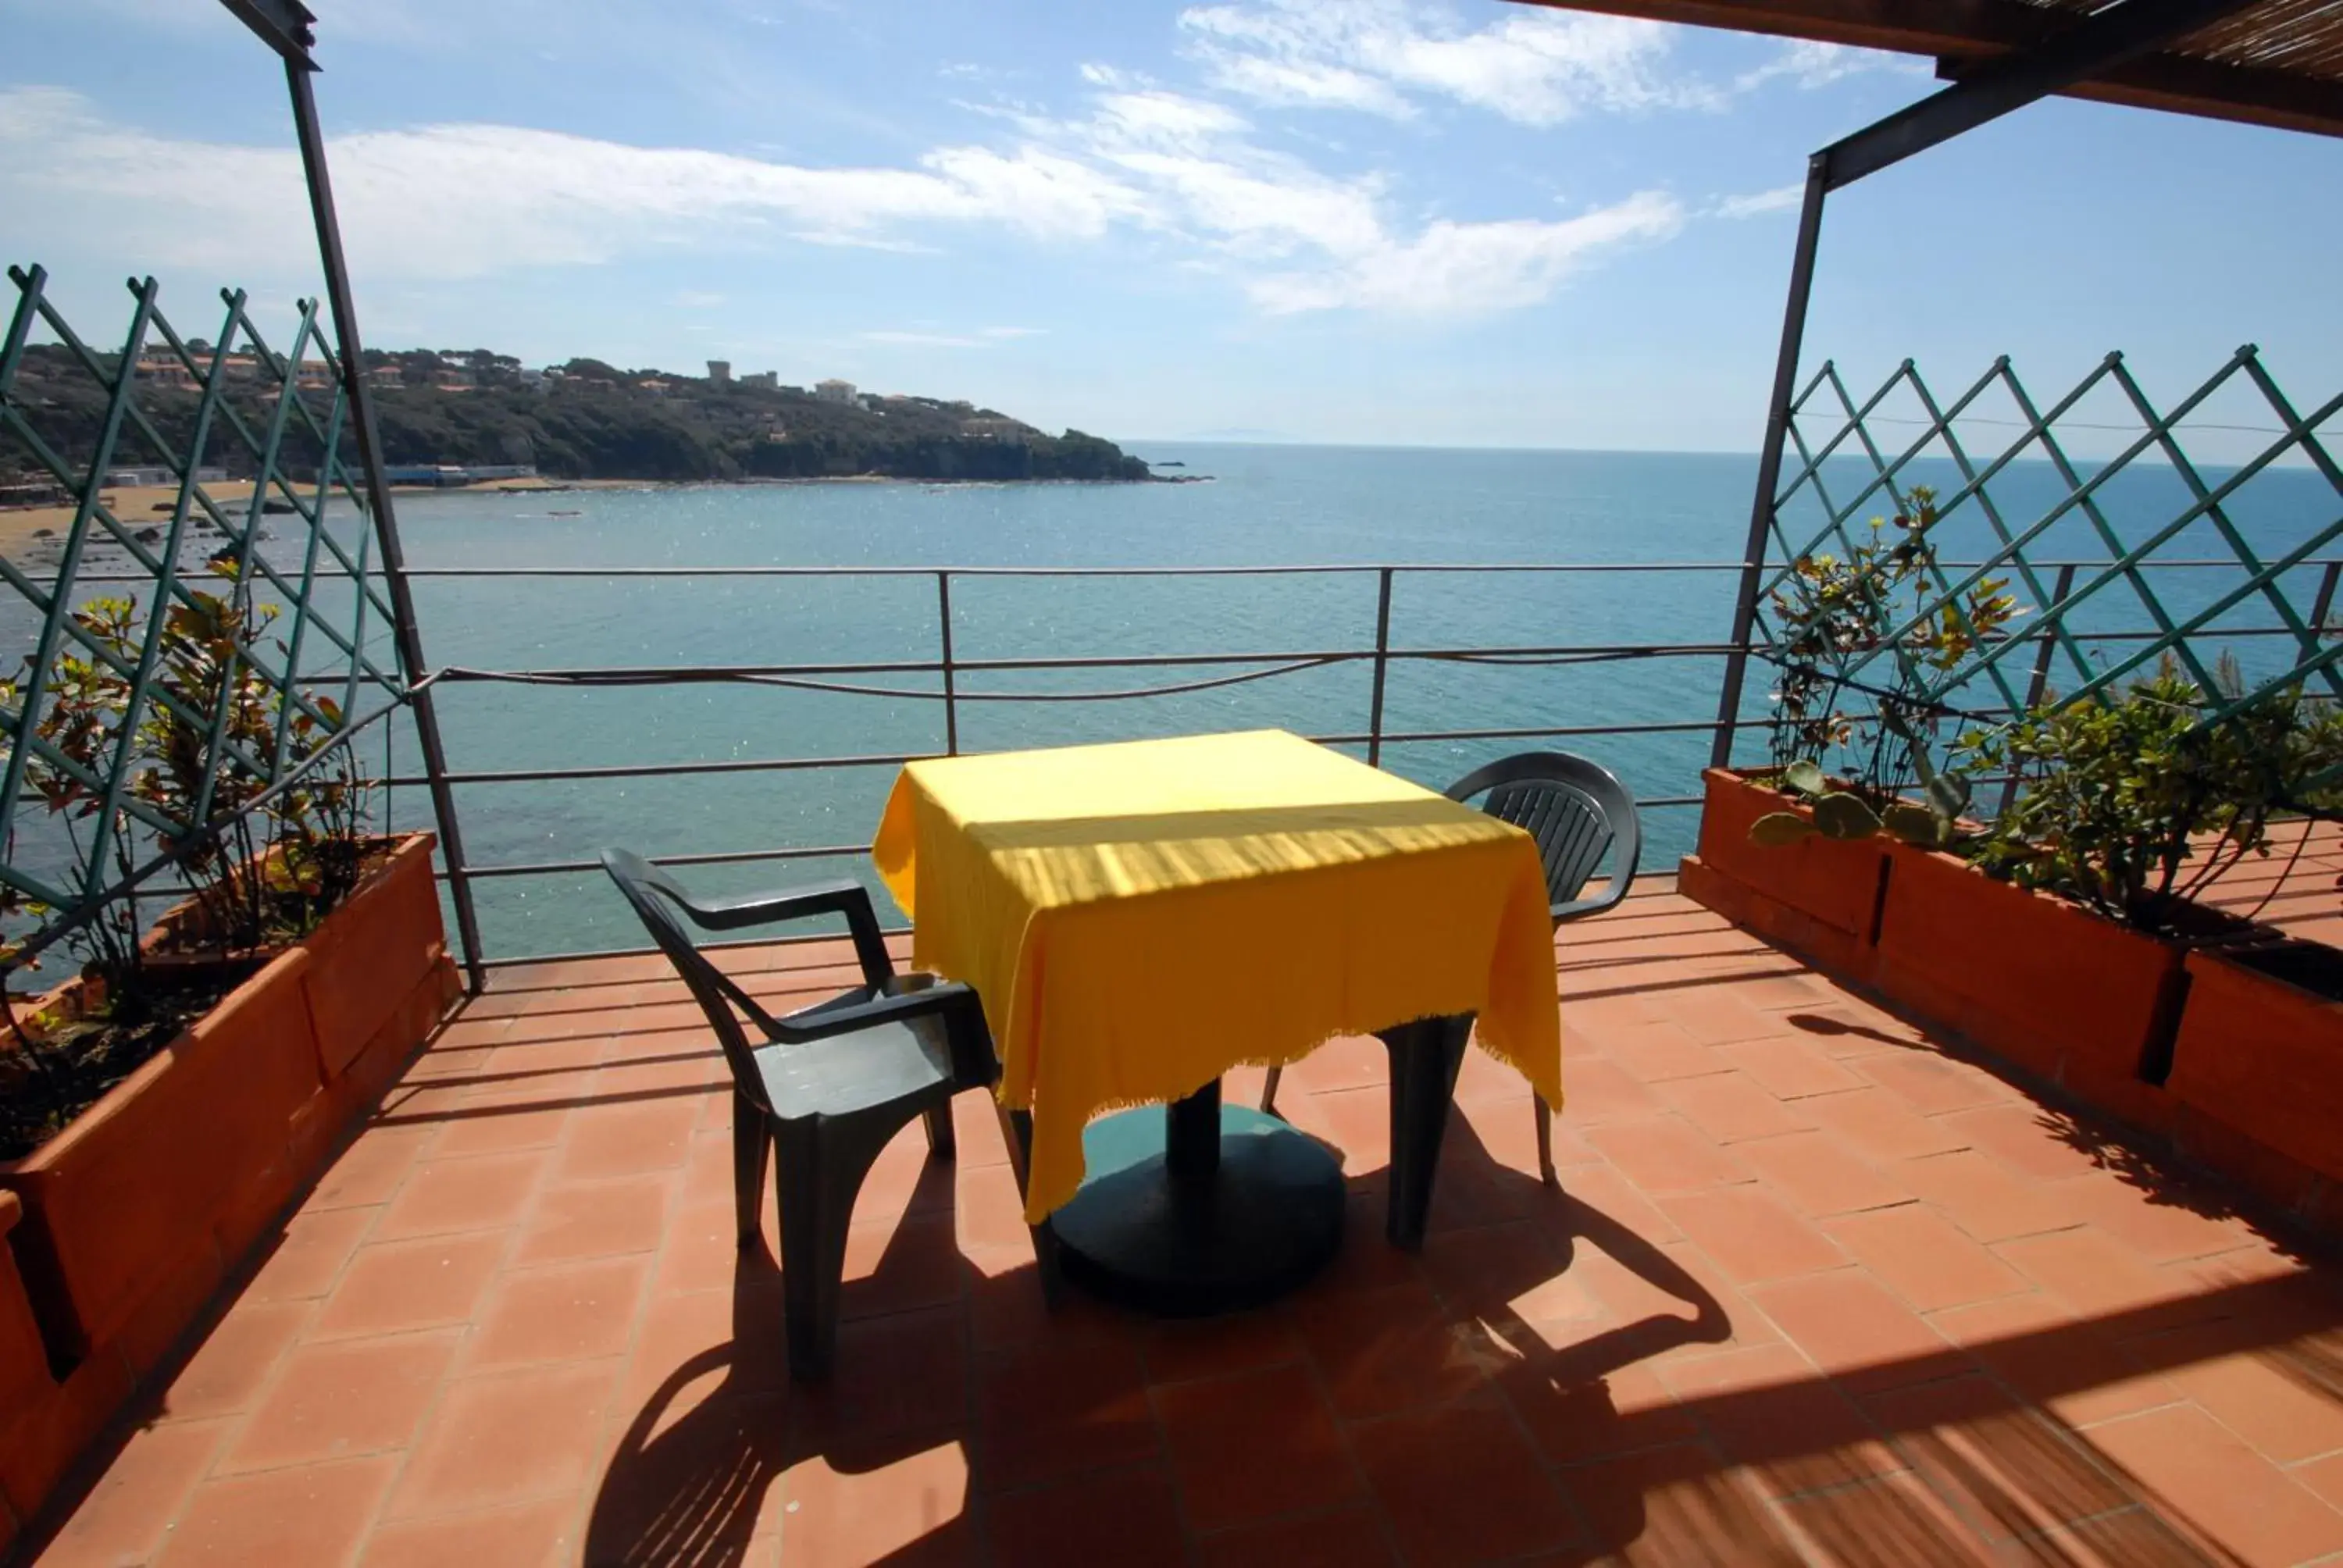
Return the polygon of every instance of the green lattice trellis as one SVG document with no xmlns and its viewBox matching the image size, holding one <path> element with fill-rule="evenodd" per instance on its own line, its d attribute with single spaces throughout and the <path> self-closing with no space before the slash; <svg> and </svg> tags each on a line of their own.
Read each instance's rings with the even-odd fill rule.
<svg viewBox="0 0 2343 1568">
<path fill-rule="evenodd" d="M 2210 704 L 2202 723 L 2215 724 L 2271 693 L 2298 684 L 2317 694 L 2343 699 L 2343 640 L 2328 623 L 2338 574 L 2331 548 L 2343 534 L 2343 476 L 2317 428 L 2343 409 L 2341 392 L 2300 413 L 2248 344 L 2187 397 L 2160 410 L 2117 353 L 2046 407 L 2029 393 L 2005 356 L 1948 404 L 1940 400 L 1908 359 L 1858 404 L 1834 363 L 1825 363 L 1795 399 L 1786 431 L 1795 457 L 1771 508 L 1771 555 L 1758 592 L 1755 649 L 1771 646 L 1770 599 L 1801 557 L 1854 549 L 1859 520 L 1884 510 L 1906 511 L 1914 485 L 1940 478 L 1937 528 L 1973 546 L 1936 570 L 1915 611 L 1846 668 L 1851 681 L 1884 657 L 1897 658 L 1921 702 L 1978 717 L 2004 717 L 2049 694 L 2067 703 L 2094 694 L 2169 655 L 2209 694 L 2220 653 L 2249 638 L 2246 689 Z M 1945 671 L 1911 668 L 1907 634 L 1948 611 L 1971 635 L 1962 595 L 1993 577 L 2006 578 L 2031 613 L 2025 634 L 1981 639 L 1971 656 Z M 2287 517 L 2251 527 L 2238 516 L 2242 497 L 2292 458 L 2309 475 L 2295 483 Z M 2217 467 L 2195 459 L 2183 444 L 2196 419 L 2199 428 L 2270 437 L 2234 465 Z M 2111 457 L 2077 460 L 2071 437 L 2077 427 L 2123 437 Z M 2147 477 L 2176 494 L 2154 498 L 2154 509 L 2116 504 L 2124 487 Z M 2217 399 L 2247 402 L 2258 426 L 2203 421 Z M 1972 449 L 1979 428 L 2015 428 L 1983 462 Z M 2091 422 L 2080 414 L 2094 400 L 2128 417 L 2119 425 Z M 2241 628 L 2234 613 L 2248 604 L 2268 611 L 2270 623 Z M 2198 575 L 2177 610 L 2173 602 L 2183 566 Z M 1888 443 L 1877 426 L 1917 427 L 1910 439 Z M 2136 611 L 2142 623 L 2111 624 L 2104 618 Z"/>
<path fill-rule="evenodd" d="M 51 926 L 64 926 L 124 890 L 107 883 L 109 837 L 118 819 L 162 842 L 210 824 L 218 770 L 232 767 L 265 789 L 287 782 L 333 744 L 407 698 L 405 672 L 382 668 L 367 649 L 392 616 L 377 579 L 363 492 L 345 464 L 346 406 L 342 371 L 320 327 L 317 301 L 302 301 L 288 351 L 273 351 L 248 316 L 243 292 L 222 290 L 225 320 L 209 347 L 196 349 L 161 314 L 154 278 L 129 280 L 134 309 L 118 351 L 90 349 L 46 297 L 46 274 L 38 266 L 9 270 L 18 297 L 0 354 L 0 455 L 55 482 L 74 509 L 45 578 L 0 558 L 0 581 L 39 617 L 12 706 L 0 704 L 0 732 L 9 749 L 0 778 L 0 882 L 52 908 Z M 273 603 L 282 613 L 273 639 L 247 649 L 242 661 L 264 682 L 276 715 L 266 754 L 228 741 L 226 711 L 191 713 L 156 680 L 166 606 L 191 603 L 197 588 Z M 35 734 L 62 656 L 69 652 L 103 662 L 128 683 L 128 709 L 110 738 L 111 764 L 96 773 L 79 766 Z M 130 791 L 135 739 L 142 716 L 160 703 L 210 736 L 204 783 L 189 820 L 174 818 Z M 36 761 L 71 776 L 100 800 L 77 880 L 19 855 L 28 767 Z M 118 517 L 101 496 L 108 472 L 134 447 L 140 462 L 166 469 L 176 492 L 166 522 Z M 95 437 L 61 450 L 51 400 L 37 395 L 43 374 L 86 377 L 105 399 Z M 127 662 L 75 623 L 71 612 L 97 590 L 128 595 L 138 605 L 137 659 Z M 220 466 L 251 470 L 248 499 L 216 499 L 197 470 Z M 315 718 L 322 739 L 304 750 L 295 740 L 295 714 Z M 337 538 L 327 506 L 338 497 L 359 522 Z M 297 536 L 264 552 L 265 518 Z M 123 558 L 104 572 L 88 569 L 96 549 Z M 206 556 L 196 540 L 207 527 L 220 540 Z M 158 853 L 138 871 L 144 877 L 169 860 Z M 382 700 L 361 712 L 362 687 Z M 55 343 L 34 346 L 36 327 Z"/>
</svg>

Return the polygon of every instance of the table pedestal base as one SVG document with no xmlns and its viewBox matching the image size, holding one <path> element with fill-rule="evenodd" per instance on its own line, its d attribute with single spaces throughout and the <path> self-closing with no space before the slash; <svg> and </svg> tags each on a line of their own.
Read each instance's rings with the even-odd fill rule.
<svg viewBox="0 0 2343 1568">
<path fill-rule="evenodd" d="M 1221 1105 L 1218 1083 L 1171 1107 L 1135 1110 L 1094 1121 L 1083 1133 L 1088 1176 L 1077 1196 L 1051 1216 L 1065 1277 L 1117 1304 L 1169 1316 L 1201 1316 L 1260 1306 L 1302 1285 L 1330 1260 L 1341 1243 L 1346 1196 L 1339 1158 L 1316 1141 L 1259 1111 Z"/>
</svg>

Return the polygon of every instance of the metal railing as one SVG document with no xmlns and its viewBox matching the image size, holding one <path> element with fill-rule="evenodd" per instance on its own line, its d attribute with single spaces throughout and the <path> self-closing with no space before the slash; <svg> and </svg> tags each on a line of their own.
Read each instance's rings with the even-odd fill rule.
<svg viewBox="0 0 2343 1568">
<path fill-rule="evenodd" d="M 894 769 L 926 757 L 959 753 L 965 709 L 984 705 L 1127 702 L 1281 679 L 1341 666 L 1369 670 L 1361 725 L 1311 733 L 1322 744 L 1363 748 L 1370 764 L 1382 764 L 1387 748 L 1413 744 L 1565 740 L 1623 736 L 1713 735 L 1728 725 L 1719 717 L 1434 728 L 1394 728 L 1387 721 L 1394 672 L 1408 667 L 1453 666 L 1513 669 L 1729 658 L 1737 650 L 1726 642 L 1416 644 L 1393 638 L 1394 588 L 1405 578 L 1479 574 L 1524 577 L 1735 575 L 1745 563 L 1715 560 L 1655 562 L 1338 564 L 1114 568 L 943 567 L 416 567 L 407 575 L 419 582 L 531 579 L 552 582 L 740 578 L 932 583 L 934 657 L 707 665 L 570 666 L 491 669 L 453 665 L 432 672 L 427 686 L 496 685 L 575 689 L 734 685 L 935 703 L 941 712 L 940 749 L 598 764 L 467 768 L 457 755 L 442 782 L 456 787 Z M 1373 585 L 1371 638 L 1249 650 L 967 657 L 959 652 L 971 630 L 967 596 L 953 589 L 981 579 L 1222 579 L 1349 578 Z M 682 867 L 862 857 L 865 843 L 820 843 L 658 854 L 659 864 Z M 599 870 L 596 859 L 561 859 L 451 863 L 445 872 L 463 887 L 506 879 L 577 876 Z M 1202 678 L 1042 691 L 1002 689 L 986 678 L 1017 675 L 1089 676 L 1150 670 L 1207 671 Z M 2154 628 L 2077 632 L 2083 644 L 2127 645 L 2161 635 Z M 482 956 L 488 967 L 582 959 L 586 950 Z M 1696 807 L 1700 794 L 1679 789 L 1638 798 L 1646 809 Z M 2230 568 L 2225 559 L 2187 558 L 2156 561 L 2155 571 L 2202 571 Z M 2056 634 L 2041 626 L 2003 639 L 2048 651 Z M 2280 626 L 2235 628 L 2224 635 L 2250 638 L 2292 634 Z M 2056 560 L 2038 563 L 2066 582 L 2086 562 Z M 1713 690 L 1705 681 L 1685 688 L 1686 707 L 1705 706 Z M 2007 708 L 1964 709 L 1963 717 L 1985 722 L 2007 716 Z M 387 780 L 396 787 L 422 787 L 429 776 L 405 772 Z M 2317 562 L 2331 579 L 2343 567 L 2339 558 Z M 2046 659 L 2027 701 L 2039 700 Z"/>
<path fill-rule="evenodd" d="M 1396 665 L 1441 663 L 1532 668 L 1615 661 L 1725 657 L 1731 649 L 1723 643 L 1518 644 L 1443 647 L 1396 646 L 1391 637 L 1393 588 L 1403 576 L 1733 573 L 1739 562 L 1511 564 L 1460 563 L 1106 568 L 871 567 L 414 568 L 412 579 L 589 579 L 645 578 L 922 579 L 934 583 L 936 658 L 725 666 L 671 666 L 490 669 L 450 667 L 435 671 L 427 683 L 582 687 L 734 684 L 937 703 L 942 711 L 942 750 L 533 768 L 451 769 L 445 780 L 453 786 L 895 768 L 924 757 L 959 754 L 963 708 L 969 705 L 1123 702 L 1231 688 L 1343 666 L 1367 666 L 1372 672 L 1363 726 L 1310 736 L 1322 744 L 1363 747 L 1370 765 L 1381 765 L 1385 746 L 1415 743 L 1560 739 L 1614 735 L 1713 732 L 1712 718 L 1643 722 L 1393 729 L 1385 722 L 1391 672 Z M 1246 651 L 969 658 L 955 651 L 965 628 L 953 607 L 953 584 L 976 579 L 1328 578 L 1372 578 L 1375 588 L 1373 640 L 1363 645 Z M 1044 692 L 972 689 L 968 678 L 1017 673 L 1088 673 L 1150 669 L 1203 669 L 1227 672 L 1164 684 Z M 868 845 L 837 843 L 658 856 L 663 866 L 712 865 L 861 855 Z M 577 874 L 599 869 L 593 859 L 450 866 L 465 880 Z M 1639 803 L 1657 809 L 1696 805 L 1697 793 L 1645 798 Z M 566 952 L 488 960 L 490 963 L 532 962 L 586 956 Z M 402 773 L 386 781 L 396 787 L 422 786 L 425 775 Z M 872 684 L 887 678 L 930 678 L 930 685 Z"/>
<path fill-rule="evenodd" d="M 263 345 L 234 293 L 217 347 L 196 348 L 163 321 L 151 280 L 132 282 L 132 325 L 119 353 L 86 348 L 48 303 L 39 269 L 13 272 L 19 299 L 0 353 L 0 427 L 73 498 L 74 513 L 48 580 L 0 560 L 0 582 L 38 614 L 23 699 L 0 710 L 9 757 L 0 775 L 0 880 L 77 918 L 125 890 L 93 869 L 85 886 L 61 887 L 18 859 L 12 833 L 29 764 L 72 765 L 37 733 L 45 682 L 63 656 L 113 659 L 72 618 L 82 595 L 114 584 L 143 588 L 147 609 L 187 600 L 181 558 L 197 519 L 218 531 L 236 591 L 283 597 L 292 616 L 283 658 L 256 648 L 247 660 L 289 713 L 318 710 L 311 691 L 337 691 L 351 733 L 405 708 L 414 716 L 424 766 L 383 781 L 431 792 L 459 948 L 476 980 L 486 963 L 472 883 L 591 872 L 591 859 L 470 859 L 457 831 L 454 790 L 461 787 L 895 768 L 920 756 L 958 754 L 970 711 L 1004 705 L 1103 704 L 1193 695 L 1346 668 L 1368 672 L 1356 723 L 1289 723 L 1382 764 L 1390 747 L 1705 734 L 1721 760 L 1753 717 L 1735 702 L 1704 715 L 1647 701 L 1635 717 L 1533 713 L 1545 723 L 1393 726 L 1391 702 L 1399 671 L 1441 667 L 1496 670 L 1720 660 L 1729 698 L 1748 657 L 1772 658 L 1763 594 L 1800 554 L 1848 541 L 1853 519 L 1872 504 L 1905 508 L 1926 457 L 1951 466 L 1943 518 L 1970 518 L 1971 558 L 1936 562 L 1931 615 L 1991 572 L 2016 578 L 2034 617 L 2015 633 L 1982 638 L 1969 660 L 1932 685 L 1929 700 L 1956 719 L 1988 724 L 2041 700 L 2062 667 L 2088 692 L 2167 651 L 2204 677 L 2204 638 L 2276 650 L 2255 663 L 2258 688 L 2316 679 L 2343 692 L 2343 640 L 2327 635 L 2343 562 L 2317 552 L 2343 535 L 2343 515 L 2303 528 L 2261 549 L 2230 514 L 2242 486 L 2291 453 L 2343 497 L 2343 479 L 2314 428 L 2343 407 L 2341 396 L 2298 415 L 2247 349 L 2169 413 L 2154 409 L 2114 357 L 2043 413 L 2003 361 L 1948 406 L 1939 404 L 1909 364 L 1860 405 L 1828 365 L 1810 382 L 1793 416 L 1829 394 L 1842 416 L 1819 441 L 1790 421 L 1797 465 L 1769 516 L 1764 559 L 1506 564 L 1469 562 L 1140 567 L 405 566 L 377 473 L 362 483 L 342 452 L 362 434 L 348 400 L 358 382 L 326 343 L 316 306 L 304 304 L 287 355 Z M 411 598 L 418 583 L 752 579 L 909 581 L 930 588 L 932 645 L 897 656 L 698 666 L 425 667 Z M 436 692 L 470 686 L 592 689 L 717 683 L 938 705 L 941 745 L 937 749 L 531 766 L 447 759 L 430 713 Z M 990 580 L 1329 579 L 1373 588 L 1372 633 L 1276 645 L 1169 652 L 968 653 L 970 586 Z M 1394 634 L 1394 590 L 1404 581 L 1490 575 L 1533 578 L 1738 577 L 1752 631 L 1745 640 L 1426 642 Z M 2259 392 L 2280 422 L 2277 440 L 2234 471 L 2202 470 L 2179 451 L 2180 423 L 2231 380 Z M 67 454 L 46 439 L 24 387 L 35 324 L 59 339 L 46 362 L 96 381 L 107 403 L 92 450 Z M 126 430 L 164 458 L 176 487 L 168 528 L 154 540 L 106 503 L 102 480 Z M 172 700 L 150 678 L 156 617 L 147 614 L 144 657 L 120 665 L 134 698 L 109 769 L 81 779 L 160 841 L 184 836 L 191 824 L 160 818 L 127 789 L 128 735 L 143 706 Z M 2056 423 L 2099 386 L 2120 387 L 2143 421 L 2137 437 L 2087 477 L 2057 441 Z M 2146 530 L 2110 520 L 2106 492 L 2127 466 L 2152 450 L 2181 477 L 2187 498 Z M 176 365 L 197 392 L 193 424 L 175 442 L 146 407 L 145 365 Z M 1958 433 L 1996 387 L 2021 411 L 2020 434 L 1988 462 L 1971 461 Z M 719 865 L 860 855 L 860 843 L 715 848 L 661 858 L 675 865 Z M 251 498 L 224 506 L 197 477 L 222 439 L 256 473 Z M 2058 485 L 2021 523 L 2007 497 L 2016 462 L 2046 452 Z M 222 757 L 275 789 L 313 764 L 279 737 L 269 756 Z M 1919 405 L 1924 434 L 1891 454 L 1872 433 L 1897 393 Z M 2139 608 L 2130 623 L 2091 625 L 2077 610 L 2115 584 L 2127 585 Z M 2082 518 L 2102 556 L 2048 556 L 2056 523 Z M 2150 578 L 2170 572 L 2231 574 L 2210 595 L 2158 594 Z M 273 500 L 300 534 L 290 545 L 262 551 L 260 521 Z M 243 345 L 260 394 L 227 395 L 227 360 Z M 1696 805 L 1689 775 L 1644 799 L 1659 811 Z M 337 535 L 327 505 L 335 497 L 357 508 L 360 526 Z M 1820 506 L 1821 528 L 1794 538 L 1790 522 L 1797 505 Z M 126 566 L 96 571 L 86 553 L 99 540 L 117 548 Z M 2223 625 L 2242 604 L 2268 609 L 2268 625 Z M 316 472 L 297 479 L 287 465 L 296 435 Z M 1681 684 L 1687 709 L 1708 705 L 1704 681 Z M 361 688 L 384 698 L 369 713 L 354 711 Z M 139 881 L 165 870 L 166 855 L 139 869 Z M 2209 539 L 2220 552 L 2177 552 Z"/>
</svg>

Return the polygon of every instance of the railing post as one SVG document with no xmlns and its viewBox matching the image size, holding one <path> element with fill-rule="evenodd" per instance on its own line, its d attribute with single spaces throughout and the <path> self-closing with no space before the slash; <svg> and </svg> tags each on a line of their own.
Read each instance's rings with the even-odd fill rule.
<svg viewBox="0 0 2343 1568">
<path fill-rule="evenodd" d="M 431 689 L 427 684 L 423 648 L 382 457 L 322 138 L 306 61 L 287 54 L 286 74 L 337 344 L 347 399 L 354 415 L 351 424 L 365 477 L 392 615 L 395 645 L 406 680 L 427 773 L 469 989 L 477 995 L 485 986 L 486 972 L 471 887 Z M 288 379 L 297 375 L 297 363 L 287 368 Z"/>
<path fill-rule="evenodd" d="M 2308 628 L 2313 642 L 2328 635 L 2328 619 L 2333 606 L 2338 583 L 2338 575 L 2343 575 L 2343 560 L 2332 560 L 2325 567 L 2308 621 Z"/>
<path fill-rule="evenodd" d="M 1387 566 L 1379 568 L 1378 608 L 1373 673 L 1368 761 L 1371 766 L 1379 766 L 1384 709 L 1388 659 L 1390 615 L 1394 568 Z"/>
<path fill-rule="evenodd" d="M 940 636 L 940 656 L 946 728 L 947 755 L 958 756 L 956 699 L 956 677 L 953 650 L 953 630 L 950 588 L 950 573 L 947 568 L 937 571 Z"/>
<path fill-rule="evenodd" d="M 2074 562 L 2062 564 L 2053 585 L 2051 605 L 2046 608 L 2040 633 L 2041 646 L 2031 675 L 2025 701 L 2027 712 L 2041 704 L 2046 686 L 2057 633 L 2063 630 L 2063 606 L 2072 588 L 2076 569 Z M 2019 782 L 2015 771 L 2005 780 L 1996 816 L 2006 813 L 2013 802 Z"/>
<path fill-rule="evenodd" d="M 1739 718 L 1747 658 L 1769 538 L 1777 486 L 1795 390 L 1795 377 L 1811 292 L 1823 211 L 1829 183 L 1829 158 L 1824 152 L 1810 158 L 1755 487 L 1720 699 L 1711 766 L 1729 766 Z"/>
</svg>

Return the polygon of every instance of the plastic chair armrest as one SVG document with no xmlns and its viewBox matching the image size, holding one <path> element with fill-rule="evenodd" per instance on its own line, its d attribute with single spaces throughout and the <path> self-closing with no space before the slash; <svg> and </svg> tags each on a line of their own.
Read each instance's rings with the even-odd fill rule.
<svg viewBox="0 0 2343 1568">
<path fill-rule="evenodd" d="M 946 982 L 915 991 L 878 994 L 862 1000 L 826 1003 L 773 1020 L 774 1037 L 783 1043 L 799 1043 L 856 1032 L 883 1022 L 900 1022 L 924 1016 L 950 1016 L 963 1010 L 975 1011 L 980 1024 L 982 1019 L 975 992 L 963 983 Z"/>
<path fill-rule="evenodd" d="M 694 921 L 708 930 L 728 930 L 823 914 L 840 914 L 846 918 L 860 965 L 869 984 L 879 986 L 894 974 L 867 890 L 851 878 L 839 878 L 723 899 L 685 899 L 678 900 Z"/>
<path fill-rule="evenodd" d="M 1604 911 L 1623 901 L 1629 890 L 1631 879 L 1621 877 L 1613 879 L 1603 892 L 1594 897 L 1576 900 L 1553 908 L 1551 913 L 1552 920 L 1557 924 Z"/>
</svg>

